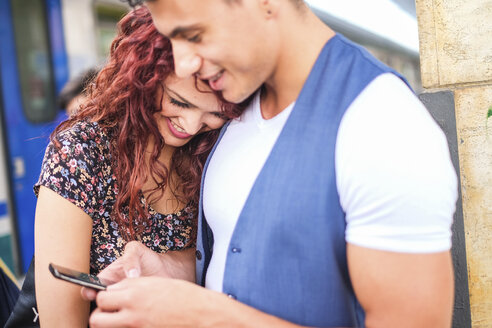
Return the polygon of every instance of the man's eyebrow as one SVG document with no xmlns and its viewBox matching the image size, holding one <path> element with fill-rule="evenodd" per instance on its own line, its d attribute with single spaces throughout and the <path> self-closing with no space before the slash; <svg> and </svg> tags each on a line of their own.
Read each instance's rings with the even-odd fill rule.
<svg viewBox="0 0 492 328">
<path fill-rule="evenodd" d="M 173 96 L 177 98 L 181 101 L 189 105 L 189 106 L 197 108 L 197 106 L 190 102 L 186 99 L 184 98 L 175 91 L 174 91 L 168 87 L 165 87 L 166 92 L 170 93 L 169 92 L 169 91 L 173 94 L 170 96 Z"/>
<path fill-rule="evenodd" d="M 193 24 L 195 25 L 185 26 L 179 26 L 173 29 L 171 33 L 168 36 L 169 39 L 175 38 L 178 36 L 194 31 L 201 28 L 202 27 L 198 24 Z"/>
</svg>

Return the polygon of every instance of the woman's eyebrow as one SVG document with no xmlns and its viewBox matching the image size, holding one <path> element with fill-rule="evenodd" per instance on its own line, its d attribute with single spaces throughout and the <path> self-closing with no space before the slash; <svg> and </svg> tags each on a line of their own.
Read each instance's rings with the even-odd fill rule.
<svg viewBox="0 0 492 328">
<path fill-rule="evenodd" d="M 168 87 L 165 87 L 165 91 L 168 93 L 172 93 L 171 97 L 172 96 L 173 96 L 177 98 L 181 101 L 187 104 L 192 107 L 198 107 L 180 95 L 175 91 L 174 91 Z"/>
</svg>

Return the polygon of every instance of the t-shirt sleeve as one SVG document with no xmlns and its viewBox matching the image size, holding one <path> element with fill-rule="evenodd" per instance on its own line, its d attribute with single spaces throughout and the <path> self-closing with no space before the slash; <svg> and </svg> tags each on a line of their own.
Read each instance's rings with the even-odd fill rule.
<svg viewBox="0 0 492 328">
<path fill-rule="evenodd" d="M 444 134 L 425 108 L 405 84 L 393 74 L 384 74 L 377 78 L 356 98 L 343 117 L 338 133 L 336 149 L 336 166 L 337 186 L 342 207 L 346 214 L 347 225 L 345 238 L 347 242 L 364 247 L 397 252 L 426 253 L 448 250 L 451 246 L 451 228 L 457 195 L 457 177 L 451 161 L 447 142 Z"/>
<path fill-rule="evenodd" d="M 47 147 L 42 165 L 39 179 L 34 187 L 34 191 L 37 197 L 39 191 L 39 187 L 43 186 L 50 189 L 74 204 L 92 217 L 95 210 L 95 206 L 98 198 L 97 191 L 99 183 L 95 172 L 95 167 L 98 157 L 94 141 L 87 138 L 87 133 L 78 131 L 68 130 L 61 133 L 58 137 L 58 146 L 52 140 Z"/>
</svg>

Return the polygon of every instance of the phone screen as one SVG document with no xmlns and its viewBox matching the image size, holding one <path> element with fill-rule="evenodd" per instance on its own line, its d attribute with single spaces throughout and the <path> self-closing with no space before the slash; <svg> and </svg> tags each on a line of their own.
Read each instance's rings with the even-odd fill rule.
<svg viewBox="0 0 492 328">
<path fill-rule="evenodd" d="M 49 268 L 50 271 L 56 278 L 70 282 L 86 287 L 98 290 L 106 290 L 108 283 L 102 280 L 96 276 L 86 273 L 81 272 L 50 263 Z"/>
</svg>

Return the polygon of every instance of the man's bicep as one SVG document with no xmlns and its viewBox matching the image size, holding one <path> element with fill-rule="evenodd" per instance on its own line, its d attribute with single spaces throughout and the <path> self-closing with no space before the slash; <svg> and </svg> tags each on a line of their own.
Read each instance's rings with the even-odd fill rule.
<svg viewBox="0 0 492 328">
<path fill-rule="evenodd" d="M 450 327 L 453 303 L 453 277 L 451 257 L 449 251 L 444 252 L 420 254 L 400 253 L 376 250 L 348 244 L 347 249 L 348 262 L 351 281 L 357 297 L 366 313 L 366 327 Z"/>
</svg>

